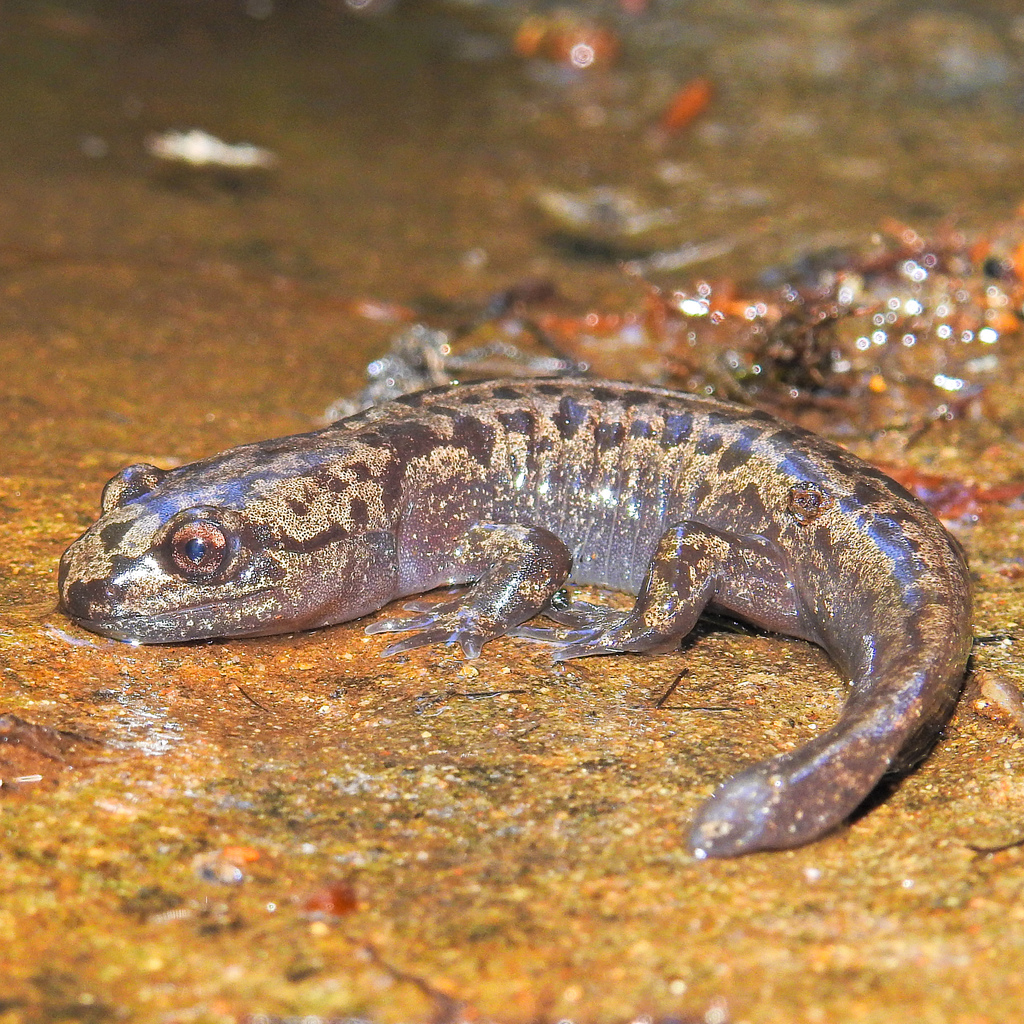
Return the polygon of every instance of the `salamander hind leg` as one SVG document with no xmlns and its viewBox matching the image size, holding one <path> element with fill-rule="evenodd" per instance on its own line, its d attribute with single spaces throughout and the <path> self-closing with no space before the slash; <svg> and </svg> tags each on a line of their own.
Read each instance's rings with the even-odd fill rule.
<svg viewBox="0 0 1024 1024">
<path fill-rule="evenodd" d="M 384 650 L 381 655 L 388 656 L 435 643 L 459 643 L 467 659 L 477 657 L 483 645 L 537 614 L 564 584 L 571 570 L 571 555 L 563 543 L 549 531 L 536 527 L 491 523 L 479 523 L 470 528 L 455 552 L 459 565 L 474 582 L 469 591 L 455 598 L 427 606 L 419 601 L 405 607 L 420 613 L 412 616 L 396 616 L 372 622 L 365 630 L 370 634 L 415 630 L 414 634 Z"/>
<path fill-rule="evenodd" d="M 726 577 L 739 538 L 703 524 L 686 522 L 671 527 L 661 536 L 633 608 L 625 613 L 584 603 L 575 604 L 566 611 L 547 614 L 569 629 L 520 628 L 514 635 L 555 643 L 554 661 L 562 661 L 574 658 L 618 652 L 653 652 L 671 650 L 691 630 L 707 604 L 716 598 Z"/>
</svg>

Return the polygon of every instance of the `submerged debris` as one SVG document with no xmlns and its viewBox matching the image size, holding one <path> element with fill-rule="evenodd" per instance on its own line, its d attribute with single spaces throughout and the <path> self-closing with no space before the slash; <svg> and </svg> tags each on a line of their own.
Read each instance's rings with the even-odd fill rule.
<svg viewBox="0 0 1024 1024">
<path fill-rule="evenodd" d="M 388 351 L 367 365 L 368 384 L 354 397 L 343 397 L 332 403 L 324 413 L 323 421 L 331 422 L 410 392 L 464 380 L 511 375 L 529 377 L 586 373 L 587 366 L 549 353 L 528 352 L 517 340 L 537 342 L 537 329 L 525 319 L 524 308 L 552 297 L 553 289 L 549 282 L 527 279 L 491 297 L 479 313 L 462 325 L 450 330 L 432 328 L 423 323 L 413 323 L 399 332 L 393 339 Z M 481 343 L 474 344 L 487 327 L 492 337 Z M 470 344 L 456 351 L 456 339 Z"/>
<path fill-rule="evenodd" d="M 192 860 L 192 868 L 197 877 L 204 881 L 224 885 L 238 885 L 245 881 L 248 867 L 260 859 L 261 853 L 254 848 L 246 846 L 227 846 L 220 849 L 206 851 L 195 855 Z"/>
<path fill-rule="evenodd" d="M 971 242 L 962 233 L 949 231 L 929 240 L 898 224 L 868 249 L 818 253 L 745 286 L 730 280 L 702 280 L 667 292 L 648 286 L 641 308 L 622 313 L 591 313 L 576 317 L 543 315 L 537 321 L 565 356 L 589 363 L 599 375 L 627 377 L 750 402 L 831 434 L 871 433 L 892 428 L 906 430 L 911 438 L 934 421 L 978 413 L 987 386 L 999 378 L 1010 352 L 1005 340 L 1020 334 L 1024 317 L 1024 220 L 1017 219 L 987 239 Z"/>
<path fill-rule="evenodd" d="M 278 157 L 270 150 L 248 143 L 230 144 L 198 128 L 186 132 L 168 131 L 148 136 L 145 142 L 146 151 L 156 162 L 159 168 L 159 177 L 165 185 L 199 192 L 224 191 L 240 194 L 263 188 L 270 182 L 272 173 L 278 164 Z"/>
<path fill-rule="evenodd" d="M 239 171 L 259 169 L 268 171 L 278 164 L 278 157 L 270 150 L 248 143 L 230 144 L 202 130 L 193 129 L 186 132 L 171 130 L 148 136 L 145 142 L 146 151 L 152 156 L 161 160 L 188 165 L 194 168 L 221 168 Z"/>
<path fill-rule="evenodd" d="M 12 714 L 0 714 L 0 792 L 9 793 L 37 783 L 53 784 L 60 773 L 68 769 L 90 766 L 100 760 L 106 746 L 102 741 L 80 734 L 33 723 Z"/>
<path fill-rule="evenodd" d="M 975 709 L 987 717 L 993 717 L 990 712 L 994 712 L 994 717 L 1008 722 L 1024 734 L 1024 700 L 1019 685 L 1007 677 L 987 670 L 979 670 L 976 674 L 978 697 L 974 703 Z"/>
<path fill-rule="evenodd" d="M 917 427 L 937 417 L 961 416 L 998 373 L 1005 353 L 1000 341 L 1021 331 L 1024 281 L 1016 264 L 999 263 L 999 274 L 992 274 L 994 245 L 970 245 L 964 235 L 953 232 L 928 241 L 907 228 L 898 227 L 868 254 L 851 253 L 809 274 L 793 267 L 779 287 L 743 293 L 729 285 L 701 283 L 693 291 L 677 291 L 665 300 L 669 315 L 661 346 L 674 371 L 690 386 L 728 390 L 747 400 L 780 408 L 818 406 L 843 413 L 852 429 L 875 430 L 890 426 Z"/>
<path fill-rule="evenodd" d="M 537 205 L 562 229 L 607 239 L 632 238 L 650 231 L 676 222 L 677 215 L 667 207 L 654 209 L 646 208 L 630 191 L 609 186 L 600 186 L 577 193 L 553 189 L 541 189 L 536 196 Z"/>
<path fill-rule="evenodd" d="M 991 506 L 1018 503 L 1024 498 L 1024 483 L 1006 484 L 991 487 L 938 474 L 926 473 L 911 467 L 900 467 L 889 465 L 879 465 L 887 474 L 905 487 L 932 510 L 938 518 L 949 524 L 968 524 L 975 521 Z"/>
<path fill-rule="evenodd" d="M 765 272 L 754 284 L 742 285 L 729 279 L 702 280 L 667 291 L 643 283 L 643 301 L 628 311 L 565 313 L 535 289 L 508 289 L 463 327 L 444 331 L 419 322 L 398 333 L 387 353 L 368 366 L 369 385 L 355 398 L 335 402 L 326 415 L 334 419 L 410 391 L 454 381 L 503 374 L 530 376 L 584 373 L 675 387 L 757 405 L 816 430 L 839 437 L 897 431 L 909 445 L 935 422 L 987 414 L 988 388 L 1008 371 L 1012 351 L 1006 340 L 1019 337 L 1024 326 L 1024 208 L 1017 218 L 980 240 L 949 229 L 928 240 L 906 226 L 893 224 L 867 248 L 814 252 L 793 265 Z M 1021 488 L 988 489 L 924 476 L 907 482 L 915 490 L 938 488 L 937 511 L 949 519 L 973 518 L 987 502 L 1019 498 Z M 483 323 L 493 328 L 487 343 L 459 348 L 480 335 Z M 649 262 L 635 261 L 624 266 L 636 278 L 649 269 Z M 608 200 L 611 222 L 632 207 Z M 532 353 L 538 342 L 558 357 Z"/>
<path fill-rule="evenodd" d="M 735 235 L 695 242 L 691 240 L 679 241 L 680 230 L 677 212 L 667 206 L 656 206 L 642 201 L 632 190 L 605 185 L 578 192 L 544 188 L 536 194 L 535 203 L 550 225 L 544 241 L 570 258 L 612 263 L 624 263 L 632 275 L 678 271 L 697 263 L 711 260 L 729 252 L 739 244 L 741 236 Z"/>
<path fill-rule="evenodd" d="M 588 19 L 574 11 L 564 9 L 541 14 L 528 15 L 520 24 L 513 39 L 513 49 L 519 57 L 547 60 L 579 70 L 606 67 L 616 60 L 620 47 L 618 37 L 611 30 Z"/>
</svg>

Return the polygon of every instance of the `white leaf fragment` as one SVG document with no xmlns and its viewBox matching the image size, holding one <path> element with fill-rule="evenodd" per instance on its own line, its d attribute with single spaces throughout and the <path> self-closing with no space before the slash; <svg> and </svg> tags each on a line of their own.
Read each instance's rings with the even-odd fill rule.
<svg viewBox="0 0 1024 1024">
<path fill-rule="evenodd" d="M 171 130 L 148 136 L 145 141 L 146 150 L 152 156 L 158 159 L 188 164 L 194 167 L 221 167 L 239 170 L 260 169 L 269 169 L 277 165 L 278 156 L 268 149 L 248 143 L 230 144 L 198 128 L 186 132 Z"/>
</svg>

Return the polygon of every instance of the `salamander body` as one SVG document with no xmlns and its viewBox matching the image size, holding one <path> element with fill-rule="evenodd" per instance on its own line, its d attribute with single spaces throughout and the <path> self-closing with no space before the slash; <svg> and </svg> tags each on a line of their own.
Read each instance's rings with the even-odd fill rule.
<svg viewBox="0 0 1024 1024">
<path fill-rule="evenodd" d="M 104 488 L 101 517 L 62 557 L 59 584 L 62 608 L 80 625 L 110 637 L 144 643 L 280 633 L 339 623 L 376 611 L 391 601 L 446 585 L 471 584 L 465 594 L 370 624 L 368 632 L 411 631 L 383 653 L 454 641 L 472 658 L 488 640 L 509 633 L 551 643 L 557 660 L 624 651 L 662 651 L 675 648 L 706 609 L 823 646 L 851 684 L 839 722 L 804 746 L 747 769 L 725 783 L 700 810 L 689 841 L 698 858 L 805 844 L 843 822 L 885 774 L 919 760 L 950 716 L 961 687 L 971 640 L 971 594 L 963 552 L 932 514 L 895 482 L 841 448 L 764 413 L 705 398 L 602 380 L 505 380 L 411 394 L 311 433 L 249 444 L 167 472 L 143 463 L 124 470 Z M 566 582 L 597 585 L 637 595 L 630 612 L 561 600 Z M 552 626 L 524 623 L 543 611 Z"/>
</svg>

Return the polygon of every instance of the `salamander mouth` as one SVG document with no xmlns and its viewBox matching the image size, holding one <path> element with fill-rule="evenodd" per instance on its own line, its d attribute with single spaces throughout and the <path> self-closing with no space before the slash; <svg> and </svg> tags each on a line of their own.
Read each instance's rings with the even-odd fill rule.
<svg viewBox="0 0 1024 1024">
<path fill-rule="evenodd" d="M 274 588 L 268 587 L 248 594 L 237 602 L 210 602 L 161 613 L 130 612 L 116 615 L 99 615 L 81 616 L 70 613 L 66 607 L 61 610 L 79 627 L 107 638 L 131 644 L 172 644 L 213 638 L 265 635 L 271 632 L 266 621 L 261 621 L 261 606 L 252 607 L 249 602 Z M 293 632 L 298 628 L 293 625 L 283 625 L 279 632 Z"/>
<path fill-rule="evenodd" d="M 115 618 L 87 618 L 70 615 L 71 620 L 81 628 L 113 640 L 134 644 L 162 643 L 175 642 L 173 637 L 152 628 L 152 618 L 145 616 L 127 616 Z M 180 623 L 178 629 L 180 635 Z"/>
</svg>

